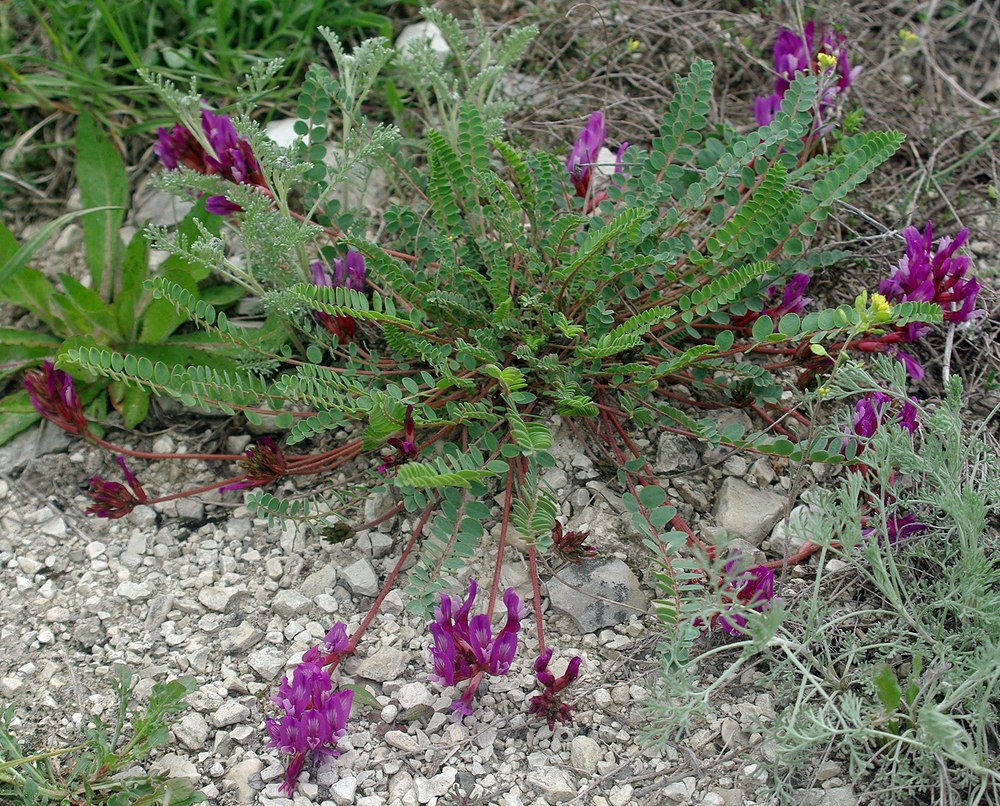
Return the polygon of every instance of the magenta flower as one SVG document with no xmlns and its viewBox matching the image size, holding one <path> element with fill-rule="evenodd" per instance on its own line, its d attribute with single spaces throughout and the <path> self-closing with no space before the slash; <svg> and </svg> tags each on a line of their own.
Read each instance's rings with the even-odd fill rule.
<svg viewBox="0 0 1000 806">
<path fill-rule="evenodd" d="M 585 127 L 576 140 L 567 161 L 566 166 L 578 197 L 583 198 L 587 197 L 595 167 L 604 167 L 604 162 L 598 163 L 607 137 L 607 128 L 603 113 L 597 111 L 592 113 Z M 624 172 L 622 160 L 629 143 L 624 141 L 617 150 L 613 172 L 616 177 Z M 593 195 L 587 207 L 588 213 L 608 196 L 604 190 Z"/>
<path fill-rule="evenodd" d="M 476 595 L 476 582 L 470 579 L 469 596 L 460 607 L 458 597 L 442 594 L 440 606 L 435 609 L 435 621 L 428 626 L 435 643 L 431 648 L 434 671 L 429 679 L 444 685 L 453 686 L 465 681 L 470 681 L 461 697 L 452 702 L 452 710 L 458 715 L 470 715 L 472 711 L 472 699 L 486 674 L 506 675 L 516 654 L 520 622 L 527 612 L 513 588 L 508 588 L 502 597 L 507 610 L 506 623 L 494 637 L 488 615 L 481 614 L 468 618 Z"/>
<path fill-rule="evenodd" d="M 336 622 L 325 637 L 324 644 L 312 647 L 303 654 L 303 662 L 315 663 L 321 666 L 328 666 L 339 661 L 341 657 L 348 653 L 350 649 L 350 643 L 347 633 L 347 625 L 342 622 Z"/>
<path fill-rule="evenodd" d="M 389 468 L 408 461 L 417 455 L 418 451 L 415 439 L 415 423 L 412 416 L 413 404 L 407 406 L 404 418 L 404 431 L 402 439 L 393 436 L 387 440 L 387 444 L 395 449 L 396 453 L 386 457 L 382 464 L 377 468 L 377 472 L 385 476 Z"/>
<path fill-rule="evenodd" d="M 895 514 L 887 518 L 886 526 L 887 528 L 887 537 L 890 545 L 895 545 L 899 540 L 904 540 L 929 528 L 928 525 L 918 521 L 915 515 L 911 513 Z"/>
<path fill-rule="evenodd" d="M 88 425 L 82 410 L 82 404 L 76 391 L 72 378 L 62 370 L 57 370 L 52 362 L 44 361 L 40 369 L 27 372 L 24 379 L 24 385 L 28 393 L 31 404 L 40 415 L 71 434 L 84 436 L 88 431 Z"/>
<path fill-rule="evenodd" d="M 808 21 L 802 35 L 788 29 L 781 29 L 776 38 L 773 52 L 774 68 L 776 73 L 775 92 L 770 96 L 756 98 L 753 107 L 754 115 L 760 127 L 769 124 L 777 114 L 783 97 L 797 73 L 812 73 L 824 76 L 816 117 L 816 129 L 821 130 L 824 116 L 834 105 L 838 96 L 847 91 L 861 68 L 851 68 L 847 53 L 845 37 L 822 23 L 817 34 L 815 21 Z M 819 55 L 824 54 L 827 59 L 821 62 Z"/>
<path fill-rule="evenodd" d="M 602 111 L 596 111 L 591 114 L 586 125 L 575 142 L 567 161 L 566 166 L 578 197 L 585 198 L 589 188 L 593 168 L 597 161 L 598 155 L 605 142 L 607 135 L 607 128 Z"/>
<path fill-rule="evenodd" d="M 206 153 L 204 148 L 198 140 L 187 127 L 178 124 L 170 131 L 160 126 L 157 131 L 157 141 L 154 147 L 154 151 L 166 169 L 175 170 L 182 166 L 201 173 L 207 173 L 205 159 Z"/>
<path fill-rule="evenodd" d="M 880 283 L 879 290 L 890 302 L 915 301 L 933 302 L 942 306 L 944 321 L 962 323 L 982 315 L 982 311 L 975 310 L 975 305 L 981 285 L 975 277 L 966 277 L 970 262 L 969 256 L 954 254 L 968 237 L 968 229 L 962 228 L 955 239 L 944 237 L 939 240 L 935 251 L 932 242 L 932 222 L 928 221 L 923 233 L 913 226 L 904 228 L 905 254 L 891 276 Z M 902 328 L 903 341 L 912 342 L 922 336 L 930 329 L 925 323 L 910 323 Z"/>
<path fill-rule="evenodd" d="M 231 490 L 252 488 L 265 485 L 283 477 L 287 471 L 287 462 L 283 453 L 276 443 L 269 437 L 263 436 L 245 451 L 246 458 L 242 462 L 246 480 L 220 487 L 220 492 Z"/>
<path fill-rule="evenodd" d="M 123 472 L 129 487 L 117 482 L 108 482 L 98 476 L 94 476 L 89 480 L 90 490 L 86 493 L 95 503 L 85 510 L 85 514 L 112 519 L 117 519 L 123 517 L 133 510 L 135 506 L 145 503 L 148 499 L 137 479 L 128 469 L 122 457 L 117 455 L 116 459 Z"/>
<path fill-rule="evenodd" d="M 183 125 L 178 124 L 169 132 L 162 127 L 157 130 L 158 141 L 154 146 L 154 151 L 168 170 L 175 170 L 182 165 L 200 173 L 219 176 L 234 183 L 267 187 L 259 164 L 253 154 L 249 142 L 239 136 L 228 117 L 203 108 L 201 115 L 201 129 L 211 151 L 205 149 L 197 137 Z"/>
<path fill-rule="evenodd" d="M 735 577 L 730 583 L 730 588 L 738 604 L 750 606 L 758 613 L 769 609 L 774 596 L 774 573 L 772 569 L 762 565 L 751 568 Z M 726 613 L 732 609 L 731 604 L 724 612 L 712 620 L 730 635 L 745 635 L 746 618 L 742 614 L 733 612 Z M 727 577 L 732 573 L 739 559 L 735 558 L 726 563 L 725 572 Z"/>
<path fill-rule="evenodd" d="M 344 259 L 334 259 L 334 274 L 331 276 L 321 262 L 317 261 L 312 264 L 314 285 L 330 287 L 344 287 L 357 291 L 363 291 L 366 271 L 364 256 L 353 250 L 348 251 Z M 356 328 L 355 320 L 348 316 L 332 316 L 322 311 L 313 311 L 314 318 L 327 330 L 335 335 L 342 344 L 353 338 Z"/>
<path fill-rule="evenodd" d="M 786 314 L 792 313 L 801 314 L 808 305 L 812 302 L 812 298 L 805 297 L 804 294 L 811 280 L 811 276 L 804 273 L 796 273 L 788 281 L 783 290 L 781 302 L 774 306 L 765 309 L 764 313 L 777 319 Z M 767 290 L 767 295 L 770 299 L 776 292 L 778 286 L 772 285 Z"/>
<path fill-rule="evenodd" d="M 580 656 L 574 656 L 568 664 L 565 673 L 557 678 L 547 669 L 554 650 L 548 647 L 535 661 L 534 666 L 537 680 L 542 688 L 542 693 L 532 697 L 529 704 L 528 713 L 542 717 L 548 722 L 550 730 L 554 730 L 556 721 L 565 725 L 572 720 L 572 712 L 576 707 L 563 701 L 559 693 L 578 678 L 581 661 Z"/>
<path fill-rule="evenodd" d="M 865 449 L 867 442 L 883 424 L 893 421 L 901 428 L 913 434 L 918 429 L 917 410 L 912 400 L 907 400 L 900 406 L 894 405 L 891 397 L 881 391 L 867 394 L 856 402 L 852 420 L 851 432 L 841 440 L 841 453 L 846 456 L 850 445 L 855 444 L 855 457 L 859 456 Z"/>
<path fill-rule="evenodd" d="M 352 690 L 337 691 L 333 689 L 329 674 L 320 664 L 304 661 L 295 668 L 291 682 L 284 677 L 277 693 L 271 701 L 285 711 L 280 719 L 269 718 L 264 721 L 271 740 L 268 746 L 290 755 L 281 791 L 290 797 L 294 791 L 296 782 L 307 756 L 311 751 L 315 763 L 326 756 L 338 754 L 335 748 L 337 740 L 344 734 L 354 695 Z"/>
<path fill-rule="evenodd" d="M 225 216 L 231 215 L 243 211 L 244 207 L 230 200 L 226 196 L 220 195 L 214 195 L 207 198 L 205 204 L 205 210 L 209 213 L 214 215 Z"/>
</svg>

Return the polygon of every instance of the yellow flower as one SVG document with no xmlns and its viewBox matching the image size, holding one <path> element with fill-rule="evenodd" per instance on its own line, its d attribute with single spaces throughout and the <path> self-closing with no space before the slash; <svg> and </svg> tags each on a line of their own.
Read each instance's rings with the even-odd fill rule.
<svg viewBox="0 0 1000 806">
<path fill-rule="evenodd" d="M 628 41 L 627 45 L 629 52 L 637 52 L 641 46 L 641 42 L 637 39 L 633 38 Z"/>
<path fill-rule="evenodd" d="M 835 56 L 821 51 L 817 55 L 817 62 L 822 72 L 830 69 L 836 65 L 837 60 Z"/>
<path fill-rule="evenodd" d="M 878 293 L 873 293 L 871 299 L 871 308 L 875 322 L 887 322 L 891 317 L 891 306 L 886 297 Z"/>
</svg>

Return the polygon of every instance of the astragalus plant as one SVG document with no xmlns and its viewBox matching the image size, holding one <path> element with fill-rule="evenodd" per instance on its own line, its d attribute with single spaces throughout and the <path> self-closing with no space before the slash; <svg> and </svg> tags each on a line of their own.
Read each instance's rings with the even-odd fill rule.
<svg viewBox="0 0 1000 806">
<path fill-rule="evenodd" d="M 357 646 L 387 592 L 415 553 L 407 584 L 411 607 L 427 613 L 436 600 L 435 675 L 447 684 L 468 682 L 455 710 L 466 713 L 484 675 L 506 673 L 514 657 L 522 615 L 517 595 L 503 593 L 508 623 L 494 630 L 503 552 L 514 529 L 525 543 L 536 589 L 541 555 L 601 553 L 558 524 L 556 495 L 541 480 L 558 422 L 615 475 L 655 564 L 660 587 L 659 611 L 669 632 L 687 634 L 712 555 L 670 503 L 636 440 L 638 429 L 655 428 L 733 447 L 815 461 L 842 462 L 841 437 L 813 438 L 810 420 L 797 407 L 798 388 L 821 380 L 833 354 L 876 343 L 893 328 L 943 318 L 939 304 L 863 294 L 836 308 L 807 312 L 803 276 L 835 265 L 845 253 L 823 247 L 823 221 L 904 139 L 898 132 L 857 133 L 818 154 L 816 114 L 826 101 L 826 72 L 797 73 L 765 126 L 745 133 L 709 122 L 714 68 L 700 60 L 680 79 L 650 145 L 603 149 L 613 125 L 602 112 L 592 116 L 576 145 L 554 155 L 517 147 L 504 139 L 498 88 L 502 73 L 531 42 L 528 28 L 495 45 L 479 34 L 467 42 L 453 19 L 430 11 L 451 48 L 450 62 L 422 50 L 396 56 L 383 40 L 368 40 L 349 53 L 326 31 L 338 70 L 310 67 L 298 108 L 300 142 L 283 149 L 265 139 L 245 106 L 233 121 L 204 111 L 206 100 L 159 83 L 183 127 L 162 133 L 159 148 L 168 168 L 161 185 L 185 198 L 202 193 L 225 222 L 223 238 L 205 232 L 193 241 L 155 230 L 156 243 L 215 271 L 259 300 L 264 326 L 235 321 L 163 277 L 149 285 L 197 327 L 232 345 L 240 357 L 241 370 L 157 363 L 92 343 L 64 350 L 58 364 L 172 397 L 185 406 L 270 419 L 273 435 L 249 448 L 240 473 L 213 486 L 251 489 L 246 502 L 260 517 L 358 529 L 357 504 L 371 494 L 391 494 L 387 517 L 407 512 L 405 544 L 373 608 L 340 651 L 324 655 L 327 674 Z M 537 589 L 533 622 L 540 646 L 535 668 L 542 691 L 530 708 L 550 722 L 569 720 L 573 707 L 562 699 L 578 668 L 550 672 Z M 454 579 L 483 546 L 496 555 L 483 612 L 466 622 L 474 594 L 459 608 Z M 351 205 L 348 184 L 377 166 L 394 178 L 394 200 L 378 215 Z M 380 70 L 400 70 L 393 86 L 414 89 L 398 103 L 403 130 L 365 115 Z M 705 409 L 739 406 L 756 418 L 757 433 L 718 428 Z M 283 498 L 264 488 L 290 475 L 322 477 L 315 493 Z M 278 730 L 275 735 L 301 763 L 301 743 Z M 743 580 L 735 593 L 752 610 L 757 604 Z M 148 504 L 184 493 L 144 491 Z M 289 698 L 285 716 L 312 719 Z M 498 521 L 495 541 L 485 528 Z"/>
</svg>

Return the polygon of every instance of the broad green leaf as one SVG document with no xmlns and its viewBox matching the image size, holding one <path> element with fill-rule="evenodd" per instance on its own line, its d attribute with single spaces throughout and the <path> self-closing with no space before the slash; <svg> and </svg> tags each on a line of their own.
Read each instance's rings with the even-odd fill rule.
<svg viewBox="0 0 1000 806">
<path fill-rule="evenodd" d="M 147 344 L 156 344 L 166 339 L 185 319 L 176 309 L 168 299 L 160 298 L 152 301 L 147 307 L 143 314 L 139 334 L 139 342 Z M 163 271 L 161 275 L 181 286 L 196 296 L 198 292 L 196 279 L 187 271 L 181 268 L 171 268 Z"/>
<path fill-rule="evenodd" d="M 902 693 L 896 674 L 889 664 L 882 664 L 875 669 L 873 680 L 878 698 L 887 713 L 893 713 L 898 707 L 901 701 Z"/>
<path fill-rule="evenodd" d="M 40 420 L 40 416 L 31 405 L 27 392 L 23 389 L 0 399 L 0 445 L 5 444 L 18 434 L 33 425 Z"/>
<path fill-rule="evenodd" d="M 95 291 L 82 285 L 79 281 L 69 275 L 64 274 L 59 276 L 65 291 L 65 295 L 59 295 L 57 302 L 66 316 L 71 317 L 73 310 L 77 313 L 76 321 L 82 325 L 77 328 L 78 334 L 91 334 L 100 342 L 105 338 L 122 336 L 118 331 L 118 324 L 108 303 Z"/>
<path fill-rule="evenodd" d="M 61 340 L 47 333 L 39 331 L 25 331 L 15 328 L 0 328 L 0 379 L 25 368 L 37 364 L 40 360 L 53 357 L 61 344 Z"/>
<path fill-rule="evenodd" d="M 112 141 L 97 125 L 91 115 L 85 112 L 80 116 L 76 133 L 76 171 L 83 207 L 104 207 L 104 211 L 87 214 L 82 221 L 87 264 L 91 275 L 91 286 L 102 299 L 111 300 L 116 284 L 115 274 L 122 260 L 123 246 L 119 233 L 128 201 L 128 182 L 123 161 Z"/>
<path fill-rule="evenodd" d="M 128 385 L 118 382 L 112 384 L 109 390 L 112 404 L 121 416 L 126 428 L 135 428 L 144 420 L 148 412 L 152 392 L 143 387 Z"/>
<path fill-rule="evenodd" d="M 0 284 L 0 299 L 29 311 L 48 326 L 55 334 L 64 337 L 69 335 L 65 322 L 58 312 L 52 298 L 55 292 L 53 285 L 43 273 L 36 269 L 24 267 L 5 282 Z"/>
</svg>

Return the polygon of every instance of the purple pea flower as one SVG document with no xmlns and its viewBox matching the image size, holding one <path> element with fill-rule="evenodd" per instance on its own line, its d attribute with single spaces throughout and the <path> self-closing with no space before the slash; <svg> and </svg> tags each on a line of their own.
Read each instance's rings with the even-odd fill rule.
<svg viewBox="0 0 1000 806">
<path fill-rule="evenodd" d="M 805 297 L 804 294 L 811 280 L 811 276 L 804 273 L 796 273 L 785 285 L 780 303 L 765 310 L 766 314 L 776 318 L 791 313 L 801 314 L 808 305 L 812 302 L 812 298 Z M 773 285 L 767 289 L 767 297 L 771 297 L 776 293 L 777 287 Z"/>
<path fill-rule="evenodd" d="M 377 472 L 385 476 L 389 468 L 408 461 L 419 453 L 415 440 L 415 423 L 412 416 L 413 404 L 407 406 L 404 418 L 403 438 L 392 437 L 387 440 L 387 444 L 393 447 L 396 453 L 386 457 L 382 464 L 377 468 Z"/>
<path fill-rule="evenodd" d="M 246 478 L 242 481 L 221 487 L 220 492 L 231 490 L 252 488 L 265 485 L 283 477 L 287 471 L 287 461 L 281 449 L 271 438 L 263 436 L 245 451 L 246 458 L 242 462 Z"/>
<path fill-rule="evenodd" d="M 86 494 L 94 501 L 93 505 L 85 510 L 85 514 L 111 519 L 117 519 L 123 517 L 133 510 L 135 506 L 145 503 L 148 499 L 143 489 L 135 476 L 127 467 L 124 460 L 120 455 L 116 457 L 129 487 L 117 482 L 109 482 L 96 475 L 89 480 L 90 489 Z"/>
<path fill-rule="evenodd" d="M 220 195 L 214 195 L 207 198 L 205 204 L 205 210 L 209 213 L 214 215 L 225 216 L 231 215 L 243 211 L 244 207 L 230 200 L 226 196 Z"/>
<path fill-rule="evenodd" d="M 576 140 L 566 163 L 570 178 L 578 197 L 586 198 L 590 189 L 594 169 L 604 176 L 610 175 L 614 183 L 619 174 L 624 173 L 623 156 L 628 147 L 628 142 L 621 143 L 615 155 L 613 166 L 610 162 L 610 152 L 604 148 L 607 135 L 607 128 L 603 112 L 597 111 L 591 114 L 585 127 Z M 603 190 L 593 195 L 587 206 L 587 212 L 591 211 L 602 201 L 607 198 L 607 193 Z"/>
<path fill-rule="evenodd" d="M 769 609 L 774 596 L 774 571 L 766 566 L 761 565 L 749 569 L 736 576 L 730 583 L 730 588 L 736 601 L 742 605 L 750 605 L 757 613 Z M 713 621 L 726 632 L 732 635 L 745 635 L 746 617 L 739 613 L 729 612 L 732 608 L 731 604 L 723 613 L 718 615 Z M 727 577 L 731 574 L 739 561 L 738 557 L 726 562 L 725 573 Z"/>
<path fill-rule="evenodd" d="M 602 111 L 596 111 L 591 114 L 585 127 L 580 134 L 574 144 L 566 164 L 571 181 L 575 188 L 577 197 L 585 198 L 589 189 L 592 171 L 601 148 L 603 147 L 607 136 L 607 128 Z"/>
<path fill-rule="evenodd" d="M 917 410 L 912 401 L 906 400 L 897 412 L 893 410 L 891 396 L 881 392 L 874 392 L 866 395 L 856 402 L 852 420 L 852 434 L 842 439 L 841 452 L 846 455 L 848 447 L 852 442 L 857 446 L 855 456 L 859 456 L 864 450 L 867 442 L 883 424 L 893 419 L 899 427 L 913 434 L 918 429 Z"/>
<path fill-rule="evenodd" d="M 442 594 L 440 606 L 435 609 L 435 620 L 428 626 L 435 643 L 431 648 L 434 670 L 430 679 L 443 685 L 453 686 L 465 681 L 470 681 L 461 696 L 452 702 L 452 710 L 459 715 L 471 715 L 473 697 L 486 674 L 505 675 L 509 671 L 516 653 L 521 619 L 525 617 L 527 612 L 513 588 L 508 588 L 502 597 L 507 610 L 506 623 L 494 637 L 488 614 L 469 616 L 476 594 L 476 582 L 470 579 L 469 594 L 465 602 L 459 606 L 459 598 Z"/>
<path fill-rule="evenodd" d="M 326 635 L 323 644 L 312 647 L 303 654 L 303 662 L 319 664 L 321 666 L 328 666 L 337 662 L 350 651 L 350 643 L 347 633 L 347 625 L 342 622 L 337 622 Z"/>
<path fill-rule="evenodd" d="M 82 409 L 82 404 L 76 390 L 72 379 L 66 372 L 56 369 L 51 361 L 44 361 L 40 369 L 30 371 L 25 374 L 24 385 L 28 393 L 31 404 L 40 415 L 71 434 L 83 436 L 88 433 L 88 425 Z"/>
<path fill-rule="evenodd" d="M 780 302 L 769 307 L 765 307 L 761 312 L 749 311 L 733 318 L 733 324 L 737 326 L 747 326 L 752 324 L 763 315 L 771 316 L 775 320 L 774 331 L 778 332 L 778 321 L 783 315 L 791 313 L 801 314 L 813 299 L 803 296 L 811 280 L 811 276 L 804 273 L 796 273 L 785 284 Z M 770 285 L 766 291 L 766 298 L 769 302 L 777 292 L 778 285 Z"/>
<path fill-rule="evenodd" d="M 906 539 L 927 529 L 928 525 L 918 521 L 916 517 L 913 513 L 906 513 L 904 514 L 895 514 L 887 518 L 886 526 L 887 528 L 887 537 L 890 545 L 895 545 L 898 541 Z"/>
<path fill-rule="evenodd" d="M 226 116 L 203 109 L 201 113 L 201 129 L 209 148 L 205 148 L 196 136 L 182 124 L 176 124 L 170 132 L 161 127 L 157 132 L 157 142 L 154 146 L 154 151 L 168 170 L 176 170 L 182 165 L 194 171 L 208 175 L 216 175 L 236 184 L 244 184 L 267 188 L 261 168 L 253 154 L 249 142 L 237 134 L 230 119 Z M 213 214 L 224 215 L 239 212 L 242 208 L 221 196 L 212 196 L 205 206 Z"/>
<path fill-rule="evenodd" d="M 572 719 L 572 712 L 576 707 L 563 701 L 559 693 L 578 678 L 581 661 L 580 656 L 574 656 L 569 662 L 563 675 L 557 678 L 547 669 L 554 651 L 548 647 L 535 661 L 534 666 L 536 678 L 542 689 L 541 693 L 532 697 L 529 704 L 528 713 L 546 719 L 550 729 L 554 731 L 556 722 L 567 725 Z"/>
<path fill-rule="evenodd" d="M 935 250 L 932 243 L 932 222 L 928 221 L 923 233 L 913 226 L 904 229 L 905 255 L 891 275 L 880 283 L 879 290 L 890 302 L 915 301 L 933 302 L 942 306 L 944 321 L 961 324 L 982 315 L 983 311 L 974 308 L 982 284 L 973 276 L 966 277 L 971 259 L 966 255 L 956 255 L 956 251 L 967 240 L 969 232 L 966 228 L 961 229 L 956 238 L 941 237 Z M 924 335 L 930 328 L 923 323 L 911 323 L 901 328 L 902 341 L 912 342 Z"/>
<path fill-rule="evenodd" d="M 366 271 L 364 255 L 349 249 L 344 259 L 334 259 L 334 269 L 332 277 L 320 261 L 312 263 L 314 286 L 344 287 L 357 291 L 363 291 Z M 332 316 L 322 311 L 313 311 L 314 318 L 327 330 L 336 336 L 341 343 L 349 341 L 356 333 L 356 324 L 354 318 L 347 316 Z"/>
<path fill-rule="evenodd" d="M 312 752 L 314 764 L 328 755 L 336 755 L 336 742 L 344 734 L 354 695 L 352 690 L 337 691 L 333 689 L 329 674 L 319 663 L 304 660 L 295 668 L 291 681 L 285 676 L 276 695 L 270 699 L 285 712 L 280 719 L 269 718 L 264 721 L 271 740 L 268 746 L 291 756 L 286 768 L 285 778 L 280 790 L 290 797 L 294 791 L 297 779 L 308 754 Z"/>
<path fill-rule="evenodd" d="M 819 74 L 825 76 L 816 113 L 816 130 L 822 131 L 823 116 L 834 106 L 837 97 L 847 90 L 860 71 L 860 67 L 851 68 L 847 53 L 845 37 L 824 24 L 820 24 L 818 33 L 815 21 L 808 21 L 801 35 L 789 29 L 780 30 L 775 41 L 773 53 L 774 68 L 777 73 L 773 95 L 756 98 L 753 107 L 754 115 L 760 127 L 769 124 L 777 114 L 783 97 L 798 72 Z M 820 53 L 835 61 L 822 63 L 819 59 Z"/>
</svg>

